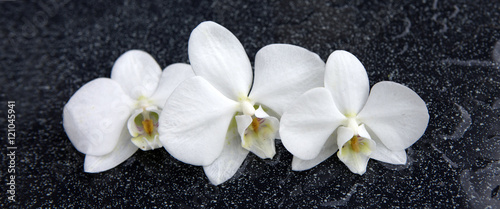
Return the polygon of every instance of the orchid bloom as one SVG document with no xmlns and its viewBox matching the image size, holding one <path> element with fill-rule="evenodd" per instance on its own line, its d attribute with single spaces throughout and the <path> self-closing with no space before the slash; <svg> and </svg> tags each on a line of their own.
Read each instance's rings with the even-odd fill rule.
<svg viewBox="0 0 500 209">
<path fill-rule="evenodd" d="M 163 72 L 152 56 L 145 52 L 137 50 L 132 50 L 125 53 L 118 58 L 112 69 L 111 78 L 97 78 L 84 85 L 73 95 L 65 106 L 63 112 L 63 126 L 70 140 L 77 150 L 86 154 L 84 165 L 84 170 L 91 173 L 100 172 L 113 168 L 127 159 L 139 149 L 150 150 L 163 147 L 159 140 L 158 123 L 161 108 L 172 91 L 185 79 L 195 75 L 189 64 L 174 64 L 167 67 Z"/>
<path fill-rule="evenodd" d="M 190 61 L 196 77 L 190 78 L 180 84 L 167 101 L 163 111 L 160 116 L 160 140 L 169 153 L 182 162 L 203 167 L 205 172 L 211 183 L 217 185 L 224 182 L 233 176 L 241 165 L 249 152 L 252 152 L 261 158 L 272 158 L 275 154 L 275 146 L 274 141 L 278 132 L 279 124 L 278 118 L 283 112 L 285 107 L 297 97 L 309 89 L 322 85 L 322 76 L 324 72 L 324 62 L 315 54 L 305 49 L 296 46 L 281 44 L 270 45 L 263 48 L 256 54 L 255 63 L 255 76 L 252 80 L 252 67 L 244 48 L 238 40 L 230 31 L 214 22 L 203 22 L 193 30 L 189 40 L 188 51 Z"/>
<path fill-rule="evenodd" d="M 369 83 L 367 74 L 363 66 L 355 56 L 345 51 L 334 51 L 327 60 L 323 87 L 311 89 L 299 97 L 294 104 L 289 106 L 281 118 L 280 133 L 281 139 L 286 149 L 294 155 L 292 170 L 306 170 L 315 166 L 332 155 L 338 150 L 337 155 L 342 162 L 353 172 L 361 175 L 365 173 L 368 160 L 372 158 L 384 162 L 394 164 L 406 164 L 406 149 L 418 140 L 423 134 L 428 124 L 429 116 L 425 103 L 414 91 L 402 85 L 393 82 L 385 81 L 377 83 L 369 93 Z"/>
</svg>

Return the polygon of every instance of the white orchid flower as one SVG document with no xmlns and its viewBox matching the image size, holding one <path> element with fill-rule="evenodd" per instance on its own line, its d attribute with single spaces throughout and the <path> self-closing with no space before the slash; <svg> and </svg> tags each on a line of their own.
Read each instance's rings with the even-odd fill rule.
<svg viewBox="0 0 500 209">
<path fill-rule="evenodd" d="M 288 151 L 294 155 L 292 170 L 304 170 L 312 168 L 332 155 L 338 150 L 337 156 L 351 171 L 361 175 L 365 173 L 368 160 L 372 158 L 384 162 L 394 164 L 406 164 L 406 149 L 418 140 L 423 134 L 428 124 L 429 116 L 425 103 L 414 91 L 402 85 L 387 81 L 376 83 L 370 93 L 368 77 L 363 66 L 355 56 L 345 51 L 335 51 L 329 57 L 326 64 L 324 87 L 314 88 L 301 95 L 286 111 L 281 118 L 280 133 L 282 142 Z"/>
<path fill-rule="evenodd" d="M 203 166 L 205 172 L 211 183 L 217 185 L 224 182 L 233 176 L 241 165 L 248 153 L 252 152 L 261 158 L 272 158 L 275 154 L 275 146 L 274 141 L 278 132 L 279 125 L 278 118 L 283 112 L 285 107 L 297 97 L 309 89 L 322 85 L 322 78 L 324 71 L 324 62 L 315 54 L 305 49 L 296 46 L 281 44 L 270 45 L 263 48 L 256 54 L 255 63 L 255 76 L 253 77 L 251 64 L 242 45 L 230 31 L 214 22 L 203 22 L 193 30 L 189 40 L 188 50 L 190 61 L 194 71 L 197 76 L 186 80 L 175 90 L 167 101 L 164 110 L 160 116 L 160 140 L 168 152 L 180 161 L 194 165 Z"/>
<path fill-rule="evenodd" d="M 143 150 L 150 150 L 162 147 L 158 134 L 158 121 L 161 110 L 166 100 L 173 90 L 185 79 L 195 75 L 189 64 L 174 64 L 167 67 L 163 72 L 152 56 L 145 52 L 137 50 L 131 50 L 120 56 L 115 63 L 112 70 L 111 78 L 98 78 L 84 85 L 73 95 L 65 106 L 63 112 L 63 126 L 70 140 L 77 150 L 86 154 L 84 165 L 84 170 L 91 173 L 100 172 L 113 168 L 127 159 L 139 148 Z"/>
</svg>

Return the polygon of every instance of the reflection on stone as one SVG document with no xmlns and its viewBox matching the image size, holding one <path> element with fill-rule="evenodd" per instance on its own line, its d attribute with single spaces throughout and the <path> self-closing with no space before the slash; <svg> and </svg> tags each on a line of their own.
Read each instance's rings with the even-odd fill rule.
<svg viewBox="0 0 500 209">
<path fill-rule="evenodd" d="M 494 47 L 492 54 L 492 58 L 495 62 L 500 63 L 500 41 L 497 41 Z"/>
<path fill-rule="evenodd" d="M 454 104 L 459 110 L 461 114 L 462 121 L 457 125 L 454 132 L 450 135 L 441 135 L 442 138 L 446 140 L 446 139 L 450 139 L 454 140 L 462 138 L 465 133 L 471 125 L 472 124 L 472 120 L 470 115 L 466 109 L 461 106 L 455 103 Z"/>
<path fill-rule="evenodd" d="M 493 103 L 492 108 L 493 110 L 500 109 L 500 99 L 497 100 Z"/>
<path fill-rule="evenodd" d="M 321 204 L 322 207 L 329 207 L 342 206 L 346 206 L 353 194 L 356 193 L 357 189 L 358 186 L 362 186 L 361 184 L 357 183 L 356 184 L 352 186 L 349 192 L 344 197 L 339 200 L 326 202 L 326 203 Z"/>
<path fill-rule="evenodd" d="M 430 145 L 433 147 L 434 151 L 435 150 L 442 155 L 442 157 L 445 161 L 449 163 L 450 166 L 454 168 L 458 168 L 458 167 L 457 163 L 454 162 L 449 158 L 433 144 Z"/>
<path fill-rule="evenodd" d="M 463 188 L 467 195 L 467 200 L 470 206 L 473 208 L 481 209 L 486 208 L 497 208 L 500 204 L 500 197 L 498 193 L 499 188 L 500 184 L 500 162 L 498 161 L 492 163 L 485 168 L 474 172 L 468 169 L 464 170 L 461 174 L 460 179 L 462 188 Z"/>
<path fill-rule="evenodd" d="M 500 136 L 492 136 L 494 137 L 487 138 L 483 144 L 481 152 L 481 156 L 487 159 L 494 160 L 500 160 Z"/>
<path fill-rule="evenodd" d="M 499 68 L 498 64 L 494 62 L 489 61 L 475 60 L 468 60 L 452 59 L 448 59 L 450 58 L 440 61 L 444 64 L 455 65 L 461 66 L 465 66 L 472 67 L 470 66 L 487 67 L 492 67 Z"/>
</svg>

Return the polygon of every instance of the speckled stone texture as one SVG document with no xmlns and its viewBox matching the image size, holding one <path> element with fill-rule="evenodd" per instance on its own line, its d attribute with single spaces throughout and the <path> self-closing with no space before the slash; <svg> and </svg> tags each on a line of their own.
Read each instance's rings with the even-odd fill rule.
<svg viewBox="0 0 500 209">
<path fill-rule="evenodd" d="M 442 208 L 500 208 L 500 3 L 496 1 L 445 1 L 431 0 L 409 1 L 302 1 L 260 1 L 226 0 L 209 2 L 192 0 L 162 1 L 91 1 L 42 0 L 38 1 L 2 0 L 0 4 L 0 85 L 1 165 L 2 191 L 0 207 L 35 208 L 43 207 L 78 208 L 121 208 L 206 207 L 277 208 L 310 207 L 387 208 L 391 207 Z M 290 171 L 291 157 L 278 139 L 276 157 L 271 160 L 262 160 L 251 153 L 234 178 L 219 186 L 210 185 L 201 168 L 179 162 L 162 149 L 147 152 L 139 151 L 122 164 L 111 170 L 96 174 L 83 173 L 84 156 L 72 146 L 62 127 L 62 108 L 71 96 L 84 84 L 98 77 L 109 77 L 112 65 L 119 55 L 130 49 L 142 49 L 152 54 L 162 67 L 179 62 L 188 63 L 187 42 L 191 30 L 204 20 L 212 20 L 226 27 L 240 39 L 252 61 L 257 51 L 269 43 L 286 43 L 298 45 L 317 53 L 325 60 L 332 51 L 339 49 L 348 50 L 358 57 L 367 70 L 371 85 L 385 79 L 404 84 L 419 94 L 427 104 L 430 116 L 429 126 L 421 139 L 408 149 L 408 163 L 402 167 L 370 160 L 366 174 L 360 176 L 352 173 L 334 156 L 311 170 L 300 172 Z M 16 204 L 7 201 L 8 178 L 7 103 L 10 99 L 16 102 Z"/>
</svg>

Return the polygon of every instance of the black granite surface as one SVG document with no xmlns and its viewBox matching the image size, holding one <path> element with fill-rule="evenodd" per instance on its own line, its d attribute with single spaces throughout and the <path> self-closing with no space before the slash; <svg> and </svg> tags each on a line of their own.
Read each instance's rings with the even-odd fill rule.
<svg viewBox="0 0 500 209">
<path fill-rule="evenodd" d="M 1 187 L 0 207 L 36 208 L 40 207 L 87 208 L 221 207 L 284 207 L 337 207 L 360 208 L 388 207 L 447 208 L 500 208 L 500 1 L 446 1 L 430 0 L 408 1 L 325 1 L 262 1 L 224 0 L 211 2 L 194 0 L 148 1 L 92 1 L 42 0 L 38 1 L 0 0 L 0 63 Z M 187 43 L 191 30 L 204 20 L 212 20 L 228 28 L 240 39 L 252 61 L 259 48 L 272 43 L 287 43 L 301 46 L 317 53 L 325 60 L 332 51 L 342 49 L 350 51 L 359 58 L 367 70 L 371 85 L 384 80 L 400 82 L 417 92 L 428 105 L 430 120 L 428 128 L 422 138 L 407 150 L 409 163 L 401 167 L 371 160 L 363 177 L 352 173 L 334 156 L 311 170 L 300 172 L 290 171 L 291 156 L 277 140 L 277 154 L 273 160 L 263 160 L 253 155 L 249 156 L 234 178 L 219 186 L 210 185 L 201 168 L 179 162 L 162 149 L 147 152 L 139 151 L 122 164 L 106 172 L 94 174 L 83 173 L 84 155 L 73 148 L 62 127 L 62 108 L 72 94 L 87 82 L 99 77 L 109 77 L 113 63 L 119 55 L 130 49 L 141 49 L 151 53 L 162 67 L 178 62 L 188 62 Z M 15 204 L 7 200 L 10 179 L 7 133 L 7 101 L 15 101 L 16 128 L 15 151 Z"/>
</svg>

